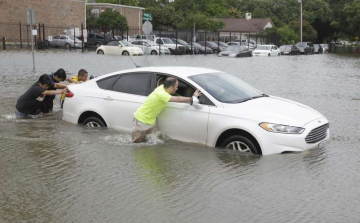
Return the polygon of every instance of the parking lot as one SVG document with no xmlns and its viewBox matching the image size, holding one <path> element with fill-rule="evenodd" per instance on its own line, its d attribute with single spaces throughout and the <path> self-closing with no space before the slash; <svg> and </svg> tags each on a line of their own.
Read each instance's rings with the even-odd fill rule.
<svg viewBox="0 0 360 223">
<path fill-rule="evenodd" d="M 2 105 L 0 109 L 0 184 L 4 199 L 0 199 L 0 221 L 11 222 L 227 222 L 358 222 L 357 208 L 360 204 L 358 197 L 360 131 L 358 118 L 360 109 L 360 93 L 359 58 L 332 54 L 264 57 L 230 58 L 219 57 L 214 54 L 207 55 L 157 56 L 146 55 L 139 57 L 108 55 L 98 55 L 93 51 L 52 49 L 35 52 L 36 71 L 32 72 L 31 50 L 13 50 L 0 51 L 0 98 Z M 108 129 L 102 130 L 89 129 L 63 121 L 59 100 L 55 100 L 55 112 L 35 120 L 15 120 L 14 109 L 17 98 L 43 73 L 49 74 L 63 67 L 70 77 L 76 74 L 79 69 L 86 69 L 90 75 L 98 76 L 119 70 L 135 68 L 135 64 L 139 66 L 186 66 L 211 68 L 223 71 L 238 77 L 264 93 L 290 99 L 312 107 L 329 119 L 331 138 L 324 148 L 314 149 L 301 153 L 264 156 L 243 155 L 235 152 L 175 141 L 165 138 L 154 138 L 147 143 L 138 145 L 131 144 L 131 134 Z"/>
</svg>

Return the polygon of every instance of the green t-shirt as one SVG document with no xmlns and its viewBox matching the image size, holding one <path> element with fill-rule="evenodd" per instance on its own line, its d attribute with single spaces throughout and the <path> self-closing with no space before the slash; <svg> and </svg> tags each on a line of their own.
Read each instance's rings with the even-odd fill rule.
<svg viewBox="0 0 360 223">
<path fill-rule="evenodd" d="M 165 91 L 164 87 L 165 86 L 161 85 L 155 89 L 148 97 L 144 103 L 142 105 L 134 114 L 135 118 L 141 122 L 147 124 L 152 125 L 156 122 L 156 118 L 159 114 L 166 106 L 171 97 L 171 95 Z"/>
</svg>

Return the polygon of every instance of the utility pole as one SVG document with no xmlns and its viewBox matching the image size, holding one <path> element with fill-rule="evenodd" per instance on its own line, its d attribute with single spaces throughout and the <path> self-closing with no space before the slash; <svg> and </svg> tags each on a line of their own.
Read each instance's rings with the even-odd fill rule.
<svg viewBox="0 0 360 223">
<path fill-rule="evenodd" d="M 298 2 L 300 5 L 300 41 L 301 43 L 303 38 L 302 29 L 302 19 L 303 21 L 302 16 L 302 0 L 298 0 Z"/>
</svg>

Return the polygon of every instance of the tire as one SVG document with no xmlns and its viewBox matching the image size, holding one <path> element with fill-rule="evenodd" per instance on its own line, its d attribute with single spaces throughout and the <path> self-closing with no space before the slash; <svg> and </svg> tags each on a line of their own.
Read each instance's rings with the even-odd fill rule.
<svg viewBox="0 0 360 223">
<path fill-rule="evenodd" d="M 152 52 L 151 50 L 151 55 L 158 55 L 157 51 L 153 50 Z"/>
<path fill-rule="evenodd" d="M 71 48 L 70 44 L 66 43 L 65 46 L 66 49 L 70 49 Z"/>
<path fill-rule="evenodd" d="M 90 117 L 86 119 L 85 119 L 83 123 L 82 124 L 83 126 L 92 127 L 90 128 L 106 127 L 106 124 L 100 119 L 96 117 Z"/>
<path fill-rule="evenodd" d="M 261 154 L 260 153 L 260 152 L 253 142 L 251 140 L 244 136 L 239 135 L 235 135 L 230 137 L 223 142 L 220 147 L 226 149 L 230 149 L 240 151 L 238 152 L 251 153 L 257 155 Z"/>
<path fill-rule="evenodd" d="M 96 41 L 95 46 L 97 48 L 101 46 L 101 43 L 97 42 Z"/>
<path fill-rule="evenodd" d="M 271 55 L 269 52 L 268 56 L 270 57 Z"/>
<path fill-rule="evenodd" d="M 249 53 L 249 57 L 252 57 L 252 53 Z"/>
<path fill-rule="evenodd" d="M 99 50 L 98 49 L 97 54 L 102 54 L 103 56 L 104 52 L 103 50 Z"/>
<path fill-rule="evenodd" d="M 124 51 L 123 50 L 122 55 L 127 56 L 129 56 L 130 55 L 128 51 Z"/>
<path fill-rule="evenodd" d="M 278 56 L 281 56 L 280 52 L 279 54 L 278 52 Z"/>
<path fill-rule="evenodd" d="M 174 55 L 174 50 L 170 48 L 169 47 L 170 55 Z"/>
</svg>

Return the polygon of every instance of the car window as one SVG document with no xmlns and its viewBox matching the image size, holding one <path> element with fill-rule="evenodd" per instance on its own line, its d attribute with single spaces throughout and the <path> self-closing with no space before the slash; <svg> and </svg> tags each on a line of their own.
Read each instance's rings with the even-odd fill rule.
<svg viewBox="0 0 360 223">
<path fill-rule="evenodd" d="M 107 42 L 107 46 L 119 46 L 119 42 L 117 41 L 112 41 L 108 43 Z"/>
<path fill-rule="evenodd" d="M 161 39 L 157 39 L 156 42 L 158 44 L 163 44 L 163 43 Z"/>
<path fill-rule="evenodd" d="M 111 89 L 117 79 L 118 79 L 119 75 L 113 75 L 115 76 L 111 76 L 97 81 L 97 85 L 102 89 L 108 90 Z"/>
<path fill-rule="evenodd" d="M 88 34 L 88 38 L 94 38 L 94 34 Z"/>
<path fill-rule="evenodd" d="M 277 50 L 278 49 L 277 46 L 273 46 L 274 50 Z"/>
<path fill-rule="evenodd" d="M 101 39 L 105 39 L 103 35 L 96 35 L 96 38 Z"/>
<path fill-rule="evenodd" d="M 54 39 L 59 39 L 61 37 L 59 36 L 55 36 Z"/>
<path fill-rule="evenodd" d="M 66 39 L 66 36 L 61 36 L 60 39 Z"/>
<path fill-rule="evenodd" d="M 152 74 L 150 73 L 132 73 L 130 74 L 126 74 L 122 75 L 119 79 L 113 86 L 112 90 L 115 91 L 125 93 L 138 95 L 147 96 L 150 94 L 150 90 L 151 78 Z"/>
</svg>

